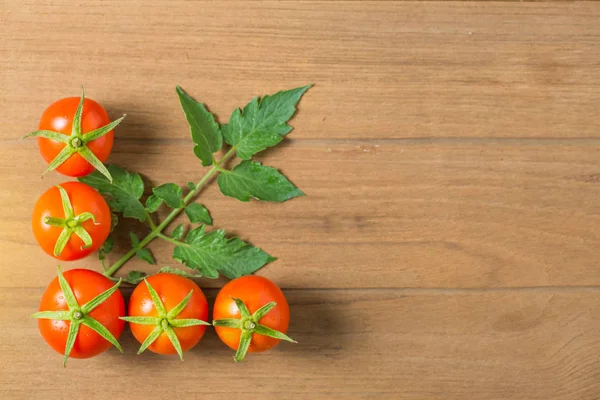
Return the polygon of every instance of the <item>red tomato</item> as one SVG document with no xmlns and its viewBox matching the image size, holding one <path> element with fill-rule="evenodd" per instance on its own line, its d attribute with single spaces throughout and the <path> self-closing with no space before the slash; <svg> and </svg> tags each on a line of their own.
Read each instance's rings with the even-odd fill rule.
<svg viewBox="0 0 600 400">
<path fill-rule="evenodd" d="M 84 269 L 75 269 L 64 272 L 64 277 L 71 287 L 79 305 L 83 305 L 98 295 L 114 286 L 114 282 L 97 272 Z M 110 331 L 115 338 L 119 338 L 124 327 L 124 322 L 118 318 L 124 315 L 125 307 L 123 297 L 118 289 L 105 301 L 92 310 L 88 315 L 96 320 Z M 82 324 L 69 357 L 78 358 L 87 358 L 95 356 L 107 350 L 113 345 L 90 328 Z M 71 321 L 44 319 L 38 319 L 38 326 L 44 340 L 58 353 L 64 354 Z M 69 311 L 63 292 L 60 287 L 58 278 L 54 278 L 42 296 L 39 311 Z"/>
<path fill-rule="evenodd" d="M 241 319 L 240 312 L 233 298 L 239 299 L 245 303 L 251 315 L 263 306 L 273 301 L 278 304 L 262 318 L 257 323 L 286 334 L 289 324 L 290 316 L 289 305 L 281 289 L 269 279 L 259 276 L 244 276 L 228 282 L 220 291 L 215 301 L 213 315 L 213 320 L 230 319 Z M 234 350 L 238 348 L 240 342 L 241 330 L 235 328 L 215 326 L 216 331 L 220 339 L 228 346 Z M 281 340 L 254 333 L 249 348 L 248 352 L 261 352 L 269 349 L 278 344 Z"/>
<path fill-rule="evenodd" d="M 65 218 L 60 192 L 56 186 L 51 188 L 40 197 L 34 207 L 32 219 L 32 226 L 35 238 L 44 251 L 55 258 L 68 261 L 80 259 L 99 249 L 107 238 L 111 229 L 111 212 L 104 198 L 92 188 L 82 183 L 76 182 L 66 182 L 60 185 L 67 193 L 75 216 L 88 212 L 94 215 L 96 222 L 89 219 L 80 224 L 89 234 L 92 239 L 92 245 L 84 249 L 84 243 L 77 235 L 73 233 L 65 247 L 58 257 L 53 252 L 56 243 L 64 227 L 50 225 L 45 222 L 46 217 Z"/>
<path fill-rule="evenodd" d="M 80 101 L 79 97 L 70 97 L 61 99 L 51 104 L 43 113 L 39 125 L 39 130 L 49 130 L 65 134 L 70 136 L 74 116 Z M 106 111 L 100 104 L 93 100 L 86 98 L 84 100 L 81 122 L 81 131 L 83 135 L 111 123 Z M 77 177 L 84 176 L 94 171 L 94 167 L 78 154 L 74 154 L 55 169 L 60 173 L 68 176 Z M 112 149 L 115 133 L 111 131 L 106 134 L 88 143 L 88 147 L 102 163 L 107 159 Z M 38 136 L 37 140 L 41 155 L 47 163 L 51 162 L 67 144 Z"/>
<path fill-rule="evenodd" d="M 208 306 L 207 301 L 201 289 L 190 279 L 172 273 L 160 273 L 146 278 L 147 282 L 153 287 L 162 301 L 167 312 L 171 310 L 177 305 L 192 291 L 194 291 L 186 306 L 174 319 L 196 319 L 204 321 L 208 320 Z M 142 282 L 135 288 L 130 299 L 128 316 L 133 317 L 160 317 L 151 297 L 146 283 Z M 172 327 L 181 345 L 182 351 L 188 350 L 196 345 L 203 336 L 206 329 L 206 325 L 197 325 L 182 328 Z M 159 354 L 178 354 L 166 332 L 162 332 L 158 338 L 147 349 Z M 142 344 L 156 327 L 156 325 L 147 325 L 130 322 L 130 328 L 135 338 Z"/>
</svg>

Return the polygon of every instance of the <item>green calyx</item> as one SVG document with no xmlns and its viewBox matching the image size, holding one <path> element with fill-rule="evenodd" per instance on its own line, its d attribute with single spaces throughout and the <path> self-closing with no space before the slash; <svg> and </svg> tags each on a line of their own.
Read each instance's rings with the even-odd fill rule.
<svg viewBox="0 0 600 400">
<path fill-rule="evenodd" d="M 123 353 L 123 350 L 119 343 L 112 333 L 103 325 L 95 319 L 88 315 L 89 313 L 109 298 L 118 288 L 121 283 L 121 280 L 111 288 L 102 293 L 83 305 L 79 305 L 72 289 L 64 277 L 58 266 L 58 280 L 69 310 L 67 311 L 41 311 L 33 314 L 32 318 L 70 321 L 70 325 L 65 348 L 63 363 L 64 367 L 72 350 L 79 331 L 80 326 L 84 325 L 93 330 L 116 347 Z"/>
<path fill-rule="evenodd" d="M 112 176 L 104 165 L 89 148 L 88 145 L 91 141 L 98 139 L 114 129 L 126 117 L 124 116 L 102 127 L 87 133 L 83 135 L 81 124 L 84 100 L 84 91 L 82 86 L 82 92 L 80 101 L 72 122 L 72 130 L 71 135 L 66 135 L 58 132 L 47 130 L 40 130 L 29 133 L 23 138 L 32 137 L 41 137 L 66 144 L 65 146 L 51 162 L 46 170 L 42 175 L 57 168 L 73 155 L 77 153 L 112 182 Z"/>
<path fill-rule="evenodd" d="M 182 328 L 200 325 L 211 325 L 199 319 L 180 319 L 176 318 L 186 307 L 193 293 L 192 289 L 185 298 L 173 308 L 167 311 L 158 294 L 146 279 L 144 280 L 158 315 L 157 317 L 149 316 L 135 316 L 121 317 L 122 320 L 132 323 L 147 325 L 155 325 L 154 329 L 148 336 L 141 345 L 137 354 L 141 354 L 145 350 L 164 333 L 166 334 L 183 362 L 183 353 L 180 342 L 173 328 Z"/>
<path fill-rule="evenodd" d="M 213 321 L 213 326 L 217 326 L 233 328 L 241 330 L 240 342 L 234 358 L 236 362 L 242 361 L 247 353 L 251 343 L 253 334 L 258 334 L 294 343 L 298 343 L 283 333 L 260 324 L 259 321 L 273 309 L 278 304 L 275 302 L 271 302 L 261 307 L 252 315 L 243 301 L 237 298 L 233 298 L 240 312 L 241 319 L 222 319 Z"/>
<path fill-rule="evenodd" d="M 62 227 L 63 229 L 57 240 L 53 251 L 54 255 L 58 257 L 62 252 L 66 246 L 72 234 L 77 235 L 84 243 L 83 248 L 88 248 L 93 244 L 93 240 L 87 231 L 83 228 L 82 223 L 91 219 L 96 224 L 95 216 L 92 213 L 86 212 L 76 215 L 75 214 L 67 193 L 65 189 L 59 185 L 56 185 L 60 193 L 65 218 L 62 218 L 48 216 L 44 218 L 43 222 L 48 225 Z"/>
</svg>

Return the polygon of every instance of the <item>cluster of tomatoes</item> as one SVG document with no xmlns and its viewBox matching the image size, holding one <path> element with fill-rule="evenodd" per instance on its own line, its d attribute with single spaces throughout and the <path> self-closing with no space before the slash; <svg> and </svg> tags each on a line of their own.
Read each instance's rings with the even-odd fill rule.
<svg viewBox="0 0 600 400">
<path fill-rule="evenodd" d="M 289 324 L 289 306 L 280 288 L 267 278 L 256 276 L 244 276 L 231 281 L 222 288 L 215 300 L 212 324 L 208 322 L 208 305 L 205 295 L 195 282 L 186 277 L 171 273 L 159 273 L 148 277 L 135 288 L 130 298 L 126 317 L 124 299 L 116 284 L 106 276 L 92 270 L 76 269 L 62 273 L 59 268 L 58 274 L 43 294 L 39 311 L 35 314 L 42 336 L 54 350 L 64 355 L 65 364 L 68 357 L 87 358 L 100 354 L 114 345 L 121 350 L 118 340 L 127 321 L 134 336 L 141 344 L 138 354 L 146 349 L 161 354 L 181 354 L 197 344 L 203 336 L 207 325 L 214 325 L 218 335 L 224 343 L 236 351 L 235 359 L 239 361 L 249 352 L 264 351 L 274 346 L 281 340 L 294 341 L 285 335 Z M 121 120 L 111 123 L 104 108 L 96 102 L 85 98 L 82 93 L 81 98 L 64 98 L 50 105 L 43 114 L 38 130 L 28 136 L 36 136 L 42 157 L 50 164 L 48 169 L 73 177 L 85 176 L 95 169 L 108 174 L 103 163 L 111 152 L 113 141 L 113 129 Z M 51 188 L 41 196 L 35 206 L 32 221 L 34 236 L 44 251 L 60 260 L 76 260 L 88 256 L 102 246 L 111 231 L 111 212 L 104 198 L 94 189 L 80 182 L 67 182 Z"/>
<path fill-rule="evenodd" d="M 116 290 L 90 311 L 85 311 L 85 306 L 103 293 L 116 286 L 110 279 L 95 271 L 84 269 L 73 269 L 61 274 L 52 281 L 42 296 L 39 315 L 48 315 L 55 318 L 38 318 L 39 329 L 44 339 L 53 349 L 67 357 L 88 358 L 98 355 L 116 344 L 128 320 L 133 336 L 142 344 L 138 354 L 147 349 L 158 354 L 181 354 L 194 347 L 202 338 L 208 324 L 208 305 L 205 295 L 197 284 L 189 278 L 170 273 L 161 273 L 150 276 L 137 286 L 130 297 L 127 316 L 125 316 L 125 301 L 120 291 Z M 235 359 L 240 362 L 247 352 L 262 352 L 275 346 L 281 339 L 291 341 L 285 334 L 289 324 L 289 306 L 280 288 L 267 278 L 256 276 L 244 276 L 231 281 L 220 290 L 214 303 L 213 314 L 215 329 L 220 339 L 228 346 L 237 351 Z M 74 295 L 77 303 L 73 306 L 69 305 L 59 278 L 64 278 Z M 110 333 L 109 339 L 84 322 L 86 318 L 95 320 Z M 72 344 L 68 344 L 70 325 L 84 320 Z M 184 308 L 176 307 L 185 301 Z M 247 309 L 238 306 L 241 301 Z M 57 320 L 60 313 L 66 317 Z M 269 308 L 265 314 L 260 312 Z"/>
</svg>

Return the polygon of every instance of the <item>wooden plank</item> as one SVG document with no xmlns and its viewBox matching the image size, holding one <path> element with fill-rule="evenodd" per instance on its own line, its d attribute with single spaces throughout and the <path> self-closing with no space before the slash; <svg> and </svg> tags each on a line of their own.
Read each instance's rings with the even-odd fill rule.
<svg viewBox="0 0 600 400">
<path fill-rule="evenodd" d="M 185 361 L 148 354 L 136 357 L 137 344 L 126 331 L 123 340 L 124 356 L 114 350 L 90 360 L 71 360 L 66 369 L 62 367 L 61 358 L 42 342 L 33 320 L 26 317 L 36 309 L 41 289 L 18 289 L 1 290 L 0 312 L 9 323 L 0 324 L 0 347 L 4 362 L 0 363 L 0 397 L 5 398 L 45 397 L 60 398 L 122 398 L 125 392 L 129 398 L 143 397 L 151 393 L 156 397 L 227 399 L 249 396 L 262 399 L 306 399 L 309 392 L 311 399 L 463 399 L 480 400 L 501 399 L 586 400 L 596 399 L 600 386 L 599 348 L 597 314 L 600 304 L 598 291 L 518 291 L 446 293 L 393 290 L 293 290 L 286 292 L 291 304 L 292 322 L 289 333 L 300 342 L 296 345 L 282 344 L 271 352 L 250 356 L 243 364 L 234 365 L 231 351 L 210 331 L 198 346 L 186 354 Z"/>
<path fill-rule="evenodd" d="M 59 97 L 78 94 L 80 83 L 86 86 L 89 95 L 107 105 L 115 117 L 127 111 L 130 123 L 140 127 L 130 134 L 139 138 L 186 137 L 185 126 L 173 88 L 178 83 L 216 111 L 222 121 L 226 121 L 233 108 L 244 104 L 254 96 L 305 84 L 316 83 L 301 107 L 296 138 L 499 137 L 598 137 L 600 133 L 600 60 L 600 4 L 561 2 L 547 4 L 416 2 L 254 2 L 241 1 L 212 2 L 158 1 L 86 1 L 85 7 L 73 7 L 71 1 L 62 0 L 50 2 L 3 1 L 0 29 L 0 79 L 4 96 L 0 96 L 0 109 L 4 110 L 2 138 L 14 137 L 33 128 L 45 106 Z"/>
<path fill-rule="evenodd" d="M 385 287 L 492 287 L 599 285 L 598 242 L 600 235 L 600 145 L 596 142 L 578 144 L 532 141 L 499 142 L 455 141 L 436 143 L 385 141 L 378 145 L 332 142 L 291 141 L 289 145 L 269 152 L 263 159 L 266 164 L 280 167 L 308 196 L 282 204 L 242 203 L 221 195 L 214 182 L 199 200 L 210 209 L 217 226 L 251 241 L 281 259 L 261 271 L 285 287 L 302 288 Z M 55 273 L 55 262 L 38 248 L 30 232 L 29 223 L 32 204 L 45 188 L 64 180 L 55 174 L 39 182 L 42 160 L 22 164 L 17 148 L 35 157 L 35 144 L 19 142 L 1 149 L 0 187 L 16 189 L 0 192 L 3 232 L 0 242 L 4 262 L 0 266 L 4 286 L 40 287 L 46 285 Z M 171 142 L 128 141 L 116 145 L 112 161 L 153 177 L 155 183 L 174 182 L 183 185 L 189 180 L 198 180 L 203 173 L 191 150 L 190 140 Z M 154 243 L 150 246 L 161 264 L 171 264 L 172 244 Z M 82 266 L 100 269 L 99 262 L 92 257 L 76 263 L 65 263 L 64 267 Z M 133 260 L 130 268 L 153 270 L 145 262 Z M 120 241 L 129 244 L 125 228 Z M 205 285 L 218 286 L 221 282 L 208 281 Z M 126 249 L 122 246 L 115 254 L 123 254 Z M 20 174 L 11 173 L 18 165 Z"/>
</svg>

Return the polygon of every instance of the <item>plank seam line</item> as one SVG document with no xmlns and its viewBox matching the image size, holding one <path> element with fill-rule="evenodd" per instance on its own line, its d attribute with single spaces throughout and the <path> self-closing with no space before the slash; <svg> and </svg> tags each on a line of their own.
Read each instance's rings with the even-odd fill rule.
<svg viewBox="0 0 600 400">
<path fill-rule="evenodd" d="M 284 143 L 292 144 L 296 143 L 301 144 L 328 144 L 332 143 L 339 144 L 381 143 L 386 144 L 397 144 L 395 143 L 410 144 L 461 143 L 505 143 L 509 143 L 522 144 L 526 143 L 539 144 L 547 143 L 552 144 L 562 143 L 569 144 L 575 143 L 596 144 L 600 144 L 600 138 L 596 137 L 576 137 L 566 138 L 532 137 L 468 137 L 464 136 L 458 137 L 448 137 L 440 136 L 438 137 L 410 137 L 388 138 L 330 138 L 326 139 L 318 138 L 286 138 Z M 172 138 L 168 139 L 158 138 L 120 138 L 116 137 L 115 139 L 127 144 L 127 142 L 136 144 L 139 142 L 147 143 L 170 144 L 174 143 L 179 144 L 187 144 L 191 143 L 191 139 L 185 138 Z"/>
<path fill-rule="evenodd" d="M 579 145 L 583 144 L 592 145 L 600 145 L 600 138 L 590 137 L 557 138 L 539 137 L 464 137 L 446 137 L 382 138 L 331 138 L 327 139 L 305 138 L 286 138 L 282 147 L 296 145 L 303 146 L 331 146 L 343 144 L 352 145 L 369 144 L 386 145 L 412 145 L 445 144 L 475 144 L 492 145 L 496 144 L 511 145 Z M 115 140 L 123 144 L 134 145 L 142 144 L 146 145 L 161 145 L 190 146 L 192 142 L 190 138 L 171 138 L 167 139 L 157 138 L 115 137 Z M 29 145 L 25 144 L 18 138 L 1 138 L 0 143 L 19 145 L 25 148 Z M 30 148 L 35 147 L 30 144 Z"/>
<path fill-rule="evenodd" d="M 483 137 L 475 136 L 419 136 L 417 137 L 382 137 L 368 138 L 370 137 L 354 138 L 350 137 L 344 138 L 311 138 L 285 137 L 286 142 L 352 142 L 375 141 L 406 142 L 416 141 L 420 142 L 439 141 L 472 141 L 477 142 L 510 141 L 600 141 L 600 137 L 590 136 L 556 137 L 534 136 L 487 136 Z M 138 142 L 142 141 L 171 143 L 176 142 L 192 142 L 191 138 L 186 137 L 172 138 L 146 137 L 125 137 L 115 136 L 115 139 L 125 142 Z M 22 137 L 12 137 L 10 138 L 2 138 L 0 140 L 8 142 L 22 142 Z"/>
<path fill-rule="evenodd" d="M 317 291 L 345 291 L 349 292 L 370 291 L 390 291 L 411 294 L 457 294 L 480 293 L 497 293 L 520 292 L 580 292 L 584 291 L 595 292 L 600 292 L 600 285 L 596 286 L 541 286 L 519 287 L 474 288 L 442 288 L 444 287 L 430 288 L 402 287 L 367 287 L 363 288 L 357 287 L 347 288 L 339 287 L 309 288 L 287 287 L 283 286 L 282 290 L 290 292 Z M 32 290 L 44 290 L 46 287 L 16 287 L 4 286 L 0 289 L 19 290 L 17 289 Z M 203 290 L 208 292 L 221 290 L 220 288 L 208 287 L 204 287 Z M 126 290 L 133 290 L 133 286 L 130 286 L 122 288 Z"/>
<path fill-rule="evenodd" d="M 306 288 L 282 287 L 282 290 L 293 291 L 304 291 L 308 290 L 313 291 L 390 291 L 409 293 L 451 294 L 472 293 L 479 293 L 486 292 L 490 293 L 515 292 L 549 292 L 547 291 L 560 292 L 591 291 L 593 292 L 600 291 L 600 286 L 587 285 L 583 286 L 541 286 L 519 287 L 476 288 L 446 288 L 442 287 L 430 288 L 402 287 L 382 287 L 360 288 L 337 288 L 333 287 L 321 288 Z"/>
</svg>

